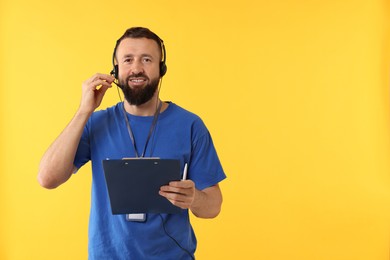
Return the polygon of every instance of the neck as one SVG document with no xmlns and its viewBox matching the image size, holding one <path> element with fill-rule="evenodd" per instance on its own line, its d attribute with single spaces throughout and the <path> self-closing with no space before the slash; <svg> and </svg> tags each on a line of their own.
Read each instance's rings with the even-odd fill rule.
<svg viewBox="0 0 390 260">
<path fill-rule="evenodd" d="M 124 103 L 125 111 L 133 115 L 140 116 L 152 116 L 155 114 L 156 110 L 156 109 L 161 101 L 161 100 L 154 97 L 152 99 L 145 103 L 141 105 L 132 105 L 128 102 L 125 99 Z"/>
</svg>

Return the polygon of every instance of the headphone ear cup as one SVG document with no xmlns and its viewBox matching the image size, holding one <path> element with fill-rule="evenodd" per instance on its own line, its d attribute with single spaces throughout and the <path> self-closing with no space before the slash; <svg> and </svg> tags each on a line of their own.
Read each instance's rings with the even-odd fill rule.
<svg viewBox="0 0 390 260">
<path fill-rule="evenodd" d="M 160 62 L 160 77 L 162 77 L 166 74 L 167 70 L 167 67 L 165 63 L 164 62 Z"/>
<path fill-rule="evenodd" d="M 118 66 L 118 65 L 114 65 L 114 67 L 112 71 L 112 73 L 117 80 L 118 78 L 119 71 Z"/>
<path fill-rule="evenodd" d="M 114 65 L 114 68 L 111 70 L 110 75 L 113 75 L 117 81 L 118 79 L 118 65 Z M 117 85 L 119 88 L 123 89 L 121 85 L 118 83 L 114 81 L 113 83 Z"/>
</svg>

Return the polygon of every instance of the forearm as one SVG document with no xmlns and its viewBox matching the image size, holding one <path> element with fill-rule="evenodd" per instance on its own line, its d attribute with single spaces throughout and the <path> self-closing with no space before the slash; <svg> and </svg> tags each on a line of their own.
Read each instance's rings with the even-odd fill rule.
<svg viewBox="0 0 390 260">
<path fill-rule="evenodd" d="M 222 200 L 222 195 L 218 185 L 213 186 L 203 190 L 202 191 L 195 189 L 195 196 L 190 208 L 194 215 L 200 218 L 212 218 L 217 217 L 221 210 Z"/>
<path fill-rule="evenodd" d="M 107 90 L 115 79 L 114 77 L 106 74 L 97 73 L 82 83 L 82 96 L 79 108 L 72 120 L 68 125 L 53 143 L 46 152 L 43 157 L 40 164 L 38 176 L 38 180 L 41 185 L 46 188 L 55 188 L 69 179 L 74 169 L 73 161 L 83 132 L 84 127 L 90 116 L 100 104 Z"/>
<path fill-rule="evenodd" d="M 51 189 L 60 185 L 69 179 L 73 171 L 74 167 L 73 162 L 84 127 L 91 113 L 78 111 L 68 125 L 52 144 L 45 153 L 42 158 L 40 164 L 38 176 L 38 180 L 41 186 Z"/>
</svg>

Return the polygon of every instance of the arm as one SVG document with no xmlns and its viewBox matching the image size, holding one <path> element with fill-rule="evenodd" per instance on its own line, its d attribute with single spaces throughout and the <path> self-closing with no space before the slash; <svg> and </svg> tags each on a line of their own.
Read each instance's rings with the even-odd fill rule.
<svg viewBox="0 0 390 260">
<path fill-rule="evenodd" d="M 222 202 L 222 194 L 218 184 L 201 190 L 196 189 L 193 181 L 189 180 L 179 181 L 169 183 L 169 185 L 161 187 L 160 191 L 160 195 L 165 197 L 173 204 L 181 208 L 186 209 L 190 209 L 194 215 L 200 218 L 212 218 L 216 217 L 220 213 Z"/>
<path fill-rule="evenodd" d="M 106 91 L 110 87 L 114 79 L 112 76 L 101 74 L 95 74 L 95 75 L 83 83 L 82 92 L 82 97 L 79 109 L 78 110 L 73 118 L 63 131 L 51 145 L 42 157 L 37 178 L 41 186 L 50 189 L 55 188 L 68 180 L 75 169 L 73 162 L 84 127 L 93 111 L 99 106 Z M 101 86 L 99 90 L 97 86 Z"/>
<path fill-rule="evenodd" d="M 73 162 L 80 139 L 85 125 L 90 115 L 89 113 L 83 113 L 77 112 L 75 116 L 63 131 L 51 145 L 42 157 L 40 164 L 38 175 L 38 181 L 42 187 L 52 189 L 57 187 L 68 180 L 75 168 Z"/>
</svg>

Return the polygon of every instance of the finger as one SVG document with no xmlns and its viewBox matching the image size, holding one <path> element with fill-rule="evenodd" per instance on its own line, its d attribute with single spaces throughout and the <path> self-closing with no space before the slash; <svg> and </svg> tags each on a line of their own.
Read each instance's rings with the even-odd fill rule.
<svg viewBox="0 0 390 260">
<path fill-rule="evenodd" d="M 160 189 L 161 191 L 169 193 L 174 193 L 186 195 L 189 194 L 190 190 L 189 190 L 182 188 L 175 187 L 169 186 L 162 186 Z"/>
<path fill-rule="evenodd" d="M 104 80 L 100 80 L 96 82 L 99 82 L 99 85 L 96 86 L 104 86 L 108 88 L 111 88 L 112 87 L 111 83 L 108 82 Z"/>
<path fill-rule="evenodd" d="M 186 188 L 193 188 L 194 186 L 194 182 L 190 180 L 184 180 L 180 181 L 174 181 L 169 183 L 169 186 L 173 187 Z"/>
<path fill-rule="evenodd" d="M 167 199 L 170 203 L 183 209 L 187 209 L 191 207 L 191 204 L 193 200 L 190 197 L 173 193 L 171 193 L 160 191 L 159 194 Z"/>
<path fill-rule="evenodd" d="M 95 89 L 96 105 L 99 106 L 100 106 L 100 104 L 108 88 L 109 87 L 103 86 L 100 89 L 96 90 Z"/>
<path fill-rule="evenodd" d="M 97 73 L 95 74 L 85 82 L 90 83 L 100 80 L 104 80 L 110 83 L 112 83 L 115 79 L 116 78 L 111 75 L 99 73 Z"/>
<path fill-rule="evenodd" d="M 97 73 L 95 74 L 90 78 L 95 79 L 99 79 L 110 80 L 114 79 L 114 76 L 113 76 L 109 74 Z"/>
<path fill-rule="evenodd" d="M 191 205 L 189 201 L 181 201 L 167 198 L 170 203 L 174 205 L 183 209 L 187 209 L 190 208 Z"/>
<path fill-rule="evenodd" d="M 112 86 L 107 87 L 109 86 L 102 86 L 100 89 L 96 90 L 98 96 L 100 97 L 104 96 L 105 93 L 109 87 L 110 87 Z"/>
<path fill-rule="evenodd" d="M 110 75 L 107 75 L 103 74 L 101 75 L 96 79 L 99 80 L 103 80 L 111 84 L 115 79 L 116 78 Z"/>
<path fill-rule="evenodd" d="M 189 199 L 187 199 L 187 197 L 183 195 L 175 193 L 164 192 L 160 191 L 159 194 L 164 197 L 166 198 L 173 203 L 188 203 Z"/>
<path fill-rule="evenodd" d="M 106 81 L 104 80 L 98 79 L 100 80 L 97 80 L 86 85 L 86 88 L 95 90 L 98 86 L 112 87 L 112 85 Z"/>
<path fill-rule="evenodd" d="M 172 204 L 183 209 L 188 209 L 190 208 L 190 204 L 185 202 L 174 202 L 172 203 L 171 201 Z"/>
<path fill-rule="evenodd" d="M 161 187 L 163 190 L 176 192 L 183 193 L 187 193 L 187 191 L 196 189 L 195 188 L 195 186 L 193 182 L 191 181 L 187 183 L 182 183 L 182 181 L 178 181 L 180 182 L 172 182 L 167 185 Z"/>
<path fill-rule="evenodd" d="M 171 201 L 169 200 L 172 204 L 183 209 L 189 209 L 190 207 L 190 205 L 188 203 L 175 201 Z"/>
</svg>

